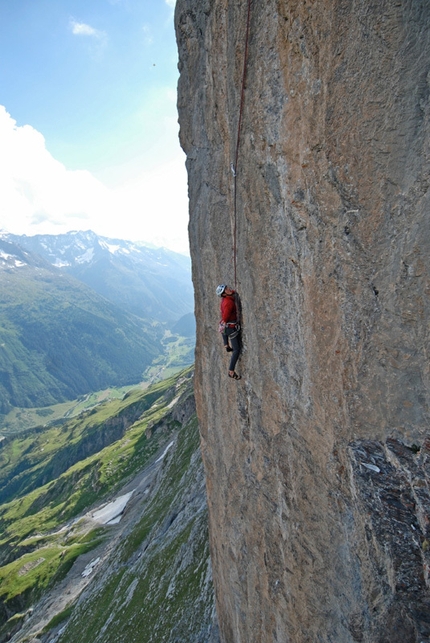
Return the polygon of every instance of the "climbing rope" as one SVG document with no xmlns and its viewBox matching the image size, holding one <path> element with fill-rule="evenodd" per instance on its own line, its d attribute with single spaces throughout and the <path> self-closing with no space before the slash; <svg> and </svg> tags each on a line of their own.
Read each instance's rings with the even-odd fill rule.
<svg viewBox="0 0 430 643">
<path fill-rule="evenodd" d="M 234 198 L 233 196 L 234 206 L 233 233 L 233 259 L 234 281 L 234 288 L 236 291 L 237 279 L 237 188 L 238 166 L 241 131 L 245 92 L 246 79 L 248 56 L 248 51 L 250 24 L 251 6 L 252 0 L 248 0 L 247 7 L 247 17 L 244 54 L 242 80 L 241 93 L 238 122 L 235 155 L 234 163 L 230 164 L 234 179 Z"/>
</svg>

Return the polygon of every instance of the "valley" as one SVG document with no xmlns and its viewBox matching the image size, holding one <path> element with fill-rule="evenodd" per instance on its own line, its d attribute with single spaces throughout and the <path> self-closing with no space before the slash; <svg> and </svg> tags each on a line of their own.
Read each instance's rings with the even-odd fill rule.
<svg viewBox="0 0 430 643">
<path fill-rule="evenodd" d="M 193 370 L 189 369 L 171 378 L 143 389 L 132 389 L 122 399 L 105 402 L 75 418 L 43 430 L 39 428 L 7 441 L 0 450 L 2 478 L 0 484 L 3 499 L 0 508 L 2 535 L 0 545 L 1 641 L 50 640 L 54 631 L 59 641 L 133 640 L 115 638 L 124 626 L 138 628 L 141 641 L 152 641 L 152 628 L 166 628 L 163 640 L 170 641 L 176 628 L 186 626 L 190 632 L 212 629 L 213 620 L 213 596 L 207 538 L 206 501 L 193 394 Z M 152 592 L 153 601 L 143 601 L 129 588 L 146 587 L 145 595 Z M 88 439 L 92 442 L 96 433 L 99 437 L 93 454 L 88 451 Z M 15 482 L 13 498 L 7 499 L 7 492 Z M 94 629 L 90 634 L 82 624 L 91 622 Z M 128 606 L 126 623 L 121 615 L 123 606 Z M 112 581 L 123 589 L 112 594 Z M 150 613 L 151 626 L 148 630 L 144 624 Z M 91 621 L 82 615 L 91 609 Z M 168 618 L 165 605 L 170 605 L 172 612 Z M 109 502 L 119 501 L 116 510 Z M 105 628 L 108 613 L 111 625 Z M 79 598 L 85 589 L 85 601 Z M 130 610 L 137 614 L 130 620 Z"/>
<path fill-rule="evenodd" d="M 194 363 L 194 351 L 195 341 L 194 336 L 186 337 L 179 335 L 175 335 L 170 331 L 165 331 L 165 336 L 161 342 L 164 351 L 155 358 L 145 371 L 141 381 L 123 387 L 111 387 L 82 395 L 76 399 L 43 407 L 13 407 L 2 419 L 0 426 L 0 442 L 7 436 L 41 425 L 46 425 L 64 418 L 71 418 L 86 410 L 91 409 L 103 402 L 121 398 L 130 390 L 138 387 L 143 390 L 153 383 L 172 376 L 178 372 Z"/>
<path fill-rule="evenodd" d="M 16 409 L 43 408 L 66 402 L 85 396 L 88 392 L 133 385 L 142 381 L 153 381 L 193 363 L 195 324 L 193 314 L 193 299 L 189 258 L 163 249 L 155 250 L 138 244 L 99 237 L 91 232 L 31 237 L 0 234 L 0 419 Z"/>
<path fill-rule="evenodd" d="M 54 236 L 25 237 L 1 233 L 0 243 L 0 643 L 58 643 L 138 641 L 175 641 L 182 635 L 191 643 L 207 640 L 216 629 L 207 528 L 207 509 L 193 386 L 195 324 L 189 258 L 165 250 L 99 237 L 90 231 Z"/>
</svg>

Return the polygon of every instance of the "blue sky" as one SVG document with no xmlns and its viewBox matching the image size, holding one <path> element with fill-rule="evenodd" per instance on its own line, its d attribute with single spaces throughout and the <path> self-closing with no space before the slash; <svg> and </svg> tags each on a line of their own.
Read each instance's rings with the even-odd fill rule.
<svg viewBox="0 0 430 643">
<path fill-rule="evenodd" d="M 29 234 L 63 232 L 69 229 L 91 229 L 100 234 L 150 242 L 187 252 L 187 206 L 184 156 L 179 147 L 176 106 L 177 54 L 173 24 L 174 0 L 0 0 L 0 179 L 0 228 L 13 232 Z"/>
</svg>

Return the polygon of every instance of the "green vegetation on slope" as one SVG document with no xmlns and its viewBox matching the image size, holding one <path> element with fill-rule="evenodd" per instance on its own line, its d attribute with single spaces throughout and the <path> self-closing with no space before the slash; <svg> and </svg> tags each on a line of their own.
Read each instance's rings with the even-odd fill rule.
<svg viewBox="0 0 430 643">
<path fill-rule="evenodd" d="M 180 424 L 173 419 L 169 405 L 174 397 L 190 389 L 190 368 L 183 375 L 156 384 L 145 391 L 138 389 L 129 392 L 123 400 L 115 400 L 64 424 L 26 433 L 8 442 L 0 452 L 0 470 L 3 493 L 10 492 L 12 483 L 16 485 L 14 496 L 0 507 L 0 622 L 4 623 L 3 634 L 8 630 L 12 615 L 23 611 L 49 587 L 66 573 L 77 556 L 98 544 L 108 528 L 90 529 L 74 519 L 111 494 L 143 468 Z M 120 435 L 106 445 L 98 439 L 101 434 L 115 436 L 104 429 L 120 426 Z M 58 466 L 64 470 L 56 476 Z"/>
<path fill-rule="evenodd" d="M 110 386 L 133 384 L 139 381 L 144 370 L 162 350 L 160 342 L 161 327 L 126 313 L 78 281 L 55 270 L 33 265 L 24 265 L 14 270 L 0 270 L 0 413 L 6 414 L 12 407 L 28 407 L 45 406 Z"/>
<path fill-rule="evenodd" d="M 193 297 L 190 258 L 162 248 L 154 249 L 124 240 L 100 237 L 89 230 L 56 235 L 43 235 L 27 236 L 7 235 L 7 239 L 32 252 L 54 265 L 63 264 L 62 270 L 76 278 L 122 309 L 140 317 L 155 319 L 162 322 L 172 323 L 193 308 Z"/>
<path fill-rule="evenodd" d="M 92 454 L 100 452 L 104 447 L 122 437 L 127 428 L 139 419 L 159 397 L 163 396 L 171 383 L 169 379 L 144 391 L 140 389 L 132 389 L 123 400 L 113 400 L 100 405 L 72 419 L 45 428 L 41 427 L 8 439 L 0 450 L 0 503 L 4 503 L 12 497 L 18 497 L 58 479 L 60 475 L 77 463 L 81 463 Z"/>
<path fill-rule="evenodd" d="M 41 425 L 52 424 L 60 420 L 74 417 L 87 410 L 91 410 L 103 402 L 107 402 L 116 399 L 122 399 L 127 392 L 134 388 L 140 387 L 143 390 L 147 388 L 149 384 L 148 382 L 142 382 L 138 386 L 135 384 L 122 387 L 112 387 L 99 391 L 80 396 L 77 399 L 44 407 L 27 408 L 25 407 L 14 407 L 7 415 L 3 417 L 1 431 L 3 437 L 13 436 L 20 432 L 37 427 Z"/>
<path fill-rule="evenodd" d="M 213 621 L 214 604 L 209 555 L 204 479 L 199 450 L 199 436 L 196 418 L 194 414 L 189 421 L 179 430 L 175 450 L 166 458 L 160 484 L 146 506 L 142 516 L 136 522 L 110 560 L 102 579 L 90 593 L 76 607 L 57 643 L 128 643 L 135 641 L 142 643 L 203 643 L 208 640 Z"/>
<path fill-rule="evenodd" d="M 147 388 L 149 384 L 171 377 L 180 371 L 194 363 L 195 336 L 187 337 L 179 335 L 174 335 L 167 329 L 161 342 L 163 352 L 152 361 L 143 374 L 143 381 L 138 384 L 119 387 L 113 387 L 79 396 L 76 400 L 72 400 L 43 407 L 14 407 L 2 419 L 1 427 L 0 444 L 2 437 L 8 437 L 31 428 L 41 425 L 51 424 L 60 419 L 73 417 L 85 410 L 91 410 L 102 402 L 114 399 L 122 399 L 125 393 L 138 386 L 143 389 Z"/>
</svg>

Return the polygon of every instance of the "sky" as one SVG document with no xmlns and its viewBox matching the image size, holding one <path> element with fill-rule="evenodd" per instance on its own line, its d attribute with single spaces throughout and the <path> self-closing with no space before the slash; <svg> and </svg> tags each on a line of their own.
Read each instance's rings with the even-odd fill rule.
<svg viewBox="0 0 430 643">
<path fill-rule="evenodd" d="M 0 229 L 15 234 L 58 234 L 72 230 L 91 230 L 103 236 L 146 242 L 188 254 L 187 224 L 188 220 L 187 185 L 184 155 L 179 145 L 176 103 L 177 72 L 177 51 L 173 24 L 174 0 L 0 0 Z"/>
</svg>

